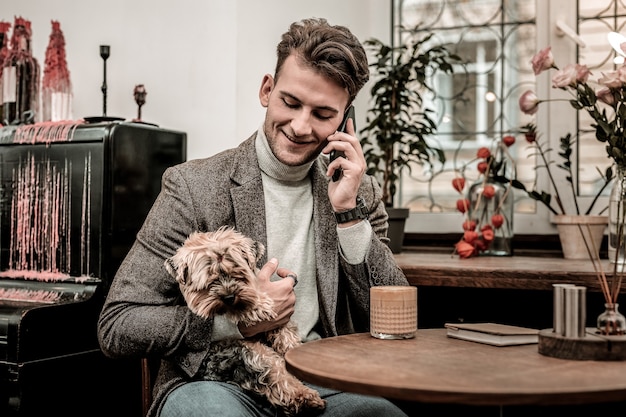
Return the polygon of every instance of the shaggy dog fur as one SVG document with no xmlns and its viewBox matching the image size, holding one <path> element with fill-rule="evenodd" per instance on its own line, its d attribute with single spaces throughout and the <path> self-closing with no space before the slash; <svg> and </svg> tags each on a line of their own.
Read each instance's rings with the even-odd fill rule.
<svg viewBox="0 0 626 417">
<path fill-rule="evenodd" d="M 194 232 L 165 264 L 166 269 L 177 281 L 189 308 L 196 314 L 206 319 L 221 314 L 236 323 L 247 325 L 275 318 L 272 299 L 258 289 L 256 276 L 257 264 L 265 249 L 263 245 L 228 227 L 223 227 L 214 232 Z M 306 386 L 285 369 L 284 353 L 301 343 L 294 324 L 290 322 L 287 326 L 272 331 L 256 339 L 212 341 L 203 377 L 207 380 L 228 382 L 263 396 L 286 415 L 291 416 L 308 409 L 312 411 L 325 409 L 325 402 L 316 391 Z"/>
</svg>

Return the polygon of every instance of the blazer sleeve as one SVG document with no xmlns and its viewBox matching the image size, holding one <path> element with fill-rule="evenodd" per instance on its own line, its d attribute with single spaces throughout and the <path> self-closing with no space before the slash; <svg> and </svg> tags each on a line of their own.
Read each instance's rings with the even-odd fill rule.
<svg viewBox="0 0 626 417">
<path fill-rule="evenodd" d="M 98 337 L 103 352 L 110 357 L 147 356 L 156 355 L 168 357 L 174 361 L 191 377 L 197 372 L 206 353 L 211 335 L 210 321 L 201 318 L 190 311 L 180 295 L 178 284 L 164 268 L 164 260 L 173 254 L 191 232 L 198 229 L 193 202 L 187 184 L 176 166 L 163 173 L 162 189 L 137 236 L 136 240 L 117 272 L 107 295 L 98 323 Z"/>
</svg>

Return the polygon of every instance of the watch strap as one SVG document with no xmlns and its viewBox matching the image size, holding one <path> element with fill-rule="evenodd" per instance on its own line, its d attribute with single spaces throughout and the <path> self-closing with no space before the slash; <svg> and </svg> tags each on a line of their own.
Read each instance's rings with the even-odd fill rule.
<svg viewBox="0 0 626 417">
<path fill-rule="evenodd" d="M 338 212 L 334 212 L 337 223 L 341 224 L 349 222 L 355 220 L 368 219 L 369 213 L 364 201 L 361 197 L 357 197 L 357 204 L 355 208 L 346 211 Z"/>
</svg>

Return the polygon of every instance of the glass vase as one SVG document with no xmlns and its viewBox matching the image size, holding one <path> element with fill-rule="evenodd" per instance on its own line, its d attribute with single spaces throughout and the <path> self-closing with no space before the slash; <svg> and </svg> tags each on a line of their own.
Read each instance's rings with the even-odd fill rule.
<svg viewBox="0 0 626 417">
<path fill-rule="evenodd" d="M 513 226 L 514 202 L 513 191 L 509 185 L 498 182 L 490 175 L 473 183 L 468 190 L 469 205 L 468 209 L 469 219 L 476 222 L 476 231 L 484 236 L 483 228 L 491 227 L 493 231 L 493 241 L 485 240 L 477 252 L 481 255 L 496 256 L 509 256 L 513 255 L 512 241 L 514 232 Z M 501 215 L 502 222 L 494 222 L 494 215 Z"/>
<path fill-rule="evenodd" d="M 608 213 L 609 219 L 608 256 L 610 262 L 620 265 L 624 265 L 626 258 L 625 252 L 626 232 L 625 228 L 626 210 L 626 167 L 619 166 L 610 192 Z"/>
<path fill-rule="evenodd" d="M 605 311 L 597 317 L 597 328 L 600 334 L 605 335 L 624 335 L 626 331 L 626 317 L 618 311 L 619 303 L 605 303 Z"/>
</svg>

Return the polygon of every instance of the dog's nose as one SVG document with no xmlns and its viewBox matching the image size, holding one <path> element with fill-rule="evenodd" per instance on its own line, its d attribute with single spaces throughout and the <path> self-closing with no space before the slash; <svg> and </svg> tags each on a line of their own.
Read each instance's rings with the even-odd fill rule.
<svg viewBox="0 0 626 417">
<path fill-rule="evenodd" d="M 235 295 L 231 294 L 221 297 L 224 303 L 232 306 L 235 300 Z"/>
</svg>

